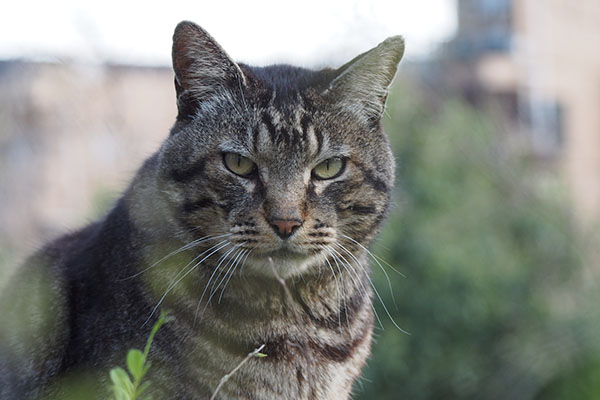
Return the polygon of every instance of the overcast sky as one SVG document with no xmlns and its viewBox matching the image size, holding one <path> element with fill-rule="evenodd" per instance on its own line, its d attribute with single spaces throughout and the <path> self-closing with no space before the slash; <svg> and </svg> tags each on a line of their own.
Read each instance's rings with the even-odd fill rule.
<svg viewBox="0 0 600 400">
<path fill-rule="evenodd" d="M 230 1 L 177 0 L 173 1 L 83 0 L 61 0 L 41 1 L 20 0 L 4 3 L 0 17 L 0 58 L 29 57 L 40 59 L 73 59 L 85 62 L 112 62 L 169 65 L 172 33 L 177 22 L 187 18 L 206 28 L 235 60 L 260 65 L 283 62 L 307 66 L 339 65 L 357 54 L 374 46 L 389 36 L 400 34 L 405 37 L 407 44 L 406 57 L 420 58 L 442 41 L 449 39 L 455 30 L 455 0 L 299 0 L 292 2 L 260 0 Z"/>
</svg>

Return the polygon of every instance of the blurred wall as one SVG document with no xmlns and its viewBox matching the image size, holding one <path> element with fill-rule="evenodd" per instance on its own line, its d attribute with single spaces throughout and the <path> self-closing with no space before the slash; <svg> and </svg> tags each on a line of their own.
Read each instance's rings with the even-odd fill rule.
<svg viewBox="0 0 600 400">
<path fill-rule="evenodd" d="M 48 64 L 17 62 L 0 62 L 0 222 L 0 270 L 4 258 L 5 270 L 14 267 L 16 262 L 51 238 L 79 226 L 95 217 L 124 188 L 143 160 L 157 149 L 167 134 L 176 114 L 172 71 L 168 69 L 110 66 L 84 66 L 69 64 Z"/>
<path fill-rule="evenodd" d="M 563 108 L 564 151 L 563 158 L 566 173 L 576 205 L 583 220 L 592 219 L 600 222 L 600 50 L 600 2 L 596 0 L 580 0 L 575 3 L 565 0 L 549 0 L 542 2 L 531 0 L 515 1 L 516 27 L 518 42 L 516 55 L 523 87 L 535 101 L 536 97 L 556 99 Z"/>
<path fill-rule="evenodd" d="M 463 25 L 469 26 L 467 39 L 479 40 L 488 36 L 493 39 L 492 44 L 501 44 L 477 50 L 476 77 L 484 87 L 493 92 L 514 92 L 518 98 L 521 127 L 530 137 L 534 152 L 545 157 L 555 158 L 561 164 L 575 204 L 577 217 L 585 228 L 594 227 L 600 223 L 600 53 L 597 48 L 600 43 L 600 2 L 596 0 L 582 0 L 575 2 L 564 0 L 490 0 L 486 1 L 460 0 Z M 480 27 L 474 21 L 487 19 L 493 21 Z M 489 32 L 487 36 L 481 34 L 482 30 Z M 500 11 L 508 11 L 509 18 Z"/>
</svg>

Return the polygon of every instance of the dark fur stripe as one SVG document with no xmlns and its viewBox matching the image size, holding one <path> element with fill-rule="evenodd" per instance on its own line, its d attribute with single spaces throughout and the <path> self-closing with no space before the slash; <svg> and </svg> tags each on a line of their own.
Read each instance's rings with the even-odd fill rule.
<svg viewBox="0 0 600 400">
<path fill-rule="evenodd" d="M 354 351 L 366 338 L 370 328 L 370 324 L 363 325 L 363 329 L 359 335 L 349 342 L 338 344 L 321 344 L 313 341 L 309 341 L 309 346 L 318 354 L 324 358 L 338 363 L 344 362 L 352 355 Z"/>
<path fill-rule="evenodd" d="M 226 200 L 224 201 L 220 201 L 222 202 L 215 204 L 219 207 L 227 214 L 228 214 L 233 210 L 235 206 L 235 202 L 231 200 Z"/>
<path fill-rule="evenodd" d="M 343 327 L 348 321 L 353 321 L 357 312 L 360 310 L 364 303 L 364 296 L 358 293 L 351 298 L 346 300 L 345 305 L 340 311 L 339 313 L 333 313 L 325 318 L 316 318 L 311 316 L 314 322 L 318 325 L 333 330 L 339 330 L 340 321 Z"/>
<path fill-rule="evenodd" d="M 353 214 L 367 215 L 376 214 L 377 210 L 375 206 L 373 205 L 368 205 L 354 204 L 350 206 L 345 208 L 338 208 L 339 211 L 349 211 L 355 213 Z"/>
<path fill-rule="evenodd" d="M 284 142 L 286 146 L 290 144 L 290 133 L 283 127 L 280 128 L 278 132 L 276 140 L 276 144 L 279 145 Z"/>
<path fill-rule="evenodd" d="M 278 337 L 262 342 L 267 344 L 262 351 L 269 356 L 265 358 L 265 362 L 274 362 L 289 361 L 294 359 L 301 355 L 308 357 L 316 356 L 330 361 L 341 363 L 346 361 L 352 355 L 354 351 L 366 338 L 370 330 L 370 324 L 365 324 L 359 334 L 353 340 L 343 343 L 332 344 L 326 343 L 322 343 L 312 339 L 305 340 L 283 336 Z M 308 348 L 310 353 L 306 352 Z"/>
<path fill-rule="evenodd" d="M 312 232 L 308 234 L 308 235 L 312 237 L 329 237 L 332 235 L 328 232 Z"/>
<path fill-rule="evenodd" d="M 303 139 L 306 140 L 306 135 L 308 131 L 310 121 L 310 117 L 306 114 L 304 114 L 301 119 L 300 121 L 301 129 L 302 129 Z"/>
<path fill-rule="evenodd" d="M 369 227 L 369 231 L 376 229 L 378 225 L 382 222 L 386 215 L 387 211 L 388 210 L 386 210 L 377 215 L 376 217 Z"/>
<path fill-rule="evenodd" d="M 191 213 L 199 210 L 205 208 L 214 206 L 215 204 L 213 200 L 209 198 L 202 198 L 202 199 L 195 201 L 188 201 L 183 204 L 182 208 L 184 213 Z"/>
<path fill-rule="evenodd" d="M 303 135 L 301 131 L 296 128 L 295 128 L 291 131 L 293 132 L 291 136 L 291 144 L 294 149 L 298 149 L 299 150 L 301 149 L 302 137 Z"/>
<path fill-rule="evenodd" d="M 270 117 L 267 113 L 263 113 L 262 116 L 262 122 L 265 126 L 270 136 L 271 142 L 274 143 L 276 142 L 276 136 L 277 134 L 275 126 L 274 126 Z"/>
<path fill-rule="evenodd" d="M 253 142 L 252 147 L 255 153 L 258 152 L 258 143 L 260 131 L 258 127 L 255 127 L 253 130 L 253 139 L 252 137 Z"/>
<path fill-rule="evenodd" d="M 372 187 L 376 190 L 380 192 L 386 193 L 390 190 L 388 186 L 385 182 L 378 178 L 373 175 L 371 171 L 362 165 L 358 165 L 363 175 L 365 183 L 366 183 Z"/>
<path fill-rule="evenodd" d="M 183 183 L 187 182 L 191 180 L 204 171 L 205 159 L 201 158 L 192 164 L 189 168 L 180 170 L 172 170 L 170 174 L 171 178 L 175 181 L 179 183 Z"/>
<path fill-rule="evenodd" d="M 301 131 L 302 142 L 304 145 L 305 152 L 308 147 L 308 132 L 310 121 L 310 117 L 306 114 L 304 114 L 301 119 L 300 121 Z"/>
<path fill-rule="evenodd" d="M 358 293 L 346 301 L 346 308 L 342 308 L 339 313 L 335 312 L 326 317 L 316 316 L 297 291 L 293 291 L 292 293 L 296 301 L 302 308 L 304 312 L 316 325 L 326 329 L 339 330 L 340 321 L 342 321 L 342 325 L 347 320 L 352 321 L 357 313 L 364 303 L 364 296 Z M 325 245 L 329 243 L 321 243 Z"/>
</svg>

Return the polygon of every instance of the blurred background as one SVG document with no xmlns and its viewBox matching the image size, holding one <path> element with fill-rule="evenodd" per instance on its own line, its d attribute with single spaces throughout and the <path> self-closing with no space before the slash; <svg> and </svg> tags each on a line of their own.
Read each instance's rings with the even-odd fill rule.
<svg viewBox="0 0 600 400">
<path fill-rule="evenodd" d="M 376 328 L 373 355 L 355 390 L 356 399 L 600 399 L 600 235 L 600 2 L 596 0 L 446 0 L 346 1 L 287 3 L 256 0 L 246 3 L 174 1 L 156 7 L 145 2 L 88 1 L 20 2 L 4 7 L 0 19 L 0 286 L 27 255 L 46 242 L 105 213 L 144 159 L 157 149 L 175 119 L 175 98 L 170 60 L 171 35 L 177 21 L 191 19 L 206 28 L 236 60 L 258 65 L 284 62 L 309 67 L 338 66 L 391 35 L 404 34 L 407 51 L 390 94 L 384 123 L 399 163 L 393 211 L 373 251 L 403 273 L 404 277 L 384 265 L 391 284 L 377 264 L 373 265 L 376 287 L 395 321 L 411 335 L 396 330 L 380 304 L 375 304 L 383 323 Z"/>
</svg>

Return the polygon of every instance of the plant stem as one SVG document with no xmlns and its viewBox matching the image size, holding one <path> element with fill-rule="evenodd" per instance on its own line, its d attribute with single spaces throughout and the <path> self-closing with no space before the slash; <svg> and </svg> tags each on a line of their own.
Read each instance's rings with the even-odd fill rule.
<svg viewBox="0 0 600 400">
<path fill-rule="evenodd" d="M 257 356 L 260 352 L 265 346 L 267 344 L 263 344 L 257 348 L 246 356 L 232 371 L 222 377 L 213 394 L 209 400 L 215 400 L 217 395 L 219 391 L 229 378 L 236 372 L 251 358 Z"/>
</svg>

